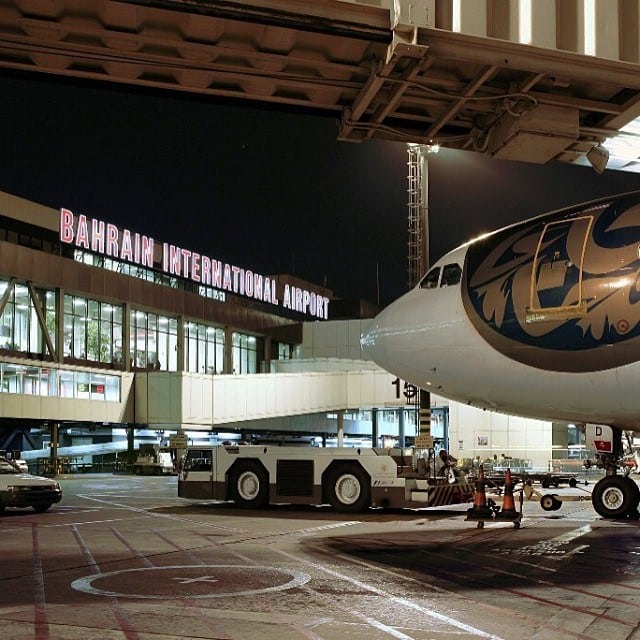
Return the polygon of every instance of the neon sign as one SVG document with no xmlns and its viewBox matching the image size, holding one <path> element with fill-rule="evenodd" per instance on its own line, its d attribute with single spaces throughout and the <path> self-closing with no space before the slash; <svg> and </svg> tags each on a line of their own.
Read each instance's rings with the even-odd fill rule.
<svg viewBox="0 0 640 640">
<path fill-rule="evenodd" d="M 217 260 L 211 257 L 164 242 L 158 245 L 161 249 L 160 268 L 164 273 L 263 302 L 268 303 L 321 319 L 327 319 L 329 298 L 308 290 L 285 283 L 282 292 L 282 303 L 278 298 L 275 278 Z M 152 269 L 158 268 L 153 259 L 156 244 L 153 238 L 123 229 L 96 219 L 89 219 L 84 215 L 75 216 L 69 209 L 60 208 L 60 241 L 92 252 L 123 260 Z"/>
</svg>

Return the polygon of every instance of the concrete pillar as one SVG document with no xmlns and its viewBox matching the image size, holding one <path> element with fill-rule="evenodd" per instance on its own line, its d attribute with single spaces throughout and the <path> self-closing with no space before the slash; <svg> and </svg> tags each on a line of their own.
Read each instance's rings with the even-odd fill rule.
<svg viewBox="0 0 640 640">
<path fill-rule="evenodd" d="M 264 342 L 264 373 L 270 373 L 271 356 L 272 346 L 272 341 L 269 336 L 265 336 L 263 340 Z"/>
<path fill-rule="evenodd" d="M 583 3 L 576 0 L 570 0 L 556 4 L 556 22 L 557 26 L 556 45 L 557 49 L 582 53 L 584 52 L 584 34 Z"/>
<path fill-rule="evenodd" d="M 56 331 L 53 337 L 56 355 L 56 361 L 61 364 L 64 363 L 64 289 L 58 287 L 55 291 L 55 305 L 56 327 Z"/>
<path fill-rule="evenodd" d="M 531 32 L 531 42 L 524 42 L 524 44 L 531 44 L 535 46 L 552 49 L 556 48 L 557 37 L 556 30 L 556 0 L 535 0 L 531 2 L 531 14 L 530 18 Z"/>
<path fill-rule="evenodd" d="M 129 426 L 126 431 L 127 435 L 127 449 L 128 453 L 132 455 L 135 450 L 135 430 L 133 426 Z"/>
<path fill-rule="evenodd" d="M 337 414 L 337 447 L 344 447 L 344 410 L 339 410 Z"/>
<path fill-rule="evenodd" d="M 601 3 L 603 2 L 595 2 L 595 55 L 602 58 L 613 59 L 619 59 L 620 52 L 619 29 L 621 25 L 619 11 L 619 3 L 613 2 Z"/>
<path fill-rule="evenodd" d="M 451 453 L 451 443 L 450 430 L 449 411 L 448 407 L 443 413 L 443 427 L 444 441 L 446 449 Z"/>
<path fill-rule="evenodd" d="M 479 36 L 487 36 L 487 0 L 458 0 L 459 4 L 459 16 L 457 13 L 458 6 L 454 11 L 453 18 L 453 30 L 465 34 Z"/>
<path fill-rule="evenodd" d="M 640 61 L 640 37 L 639 33 L 640 23 L 640 0 L 630 0 L 618 5 L 620 23 L 619 44 L 619 55 L 621 60 L 637 63 Z"/>
<path fill-rule="evenodd" d="M 378 432 L 378 409 L 373 407 L 372 412 L 372 432 L 371 436 L 372 442 L 372 447 L 378 447 L 378 441 L 379 437 Z"/>
<path fill-rule="evenodd" d="M 497 38 L 514 42 L 519 42 L 519 4 L 518 0 L 492 0 L 490 4 L 491 8 L 487 17 L 488 21 L 488 37 Z"/>
<path fill-rule="evenodd" d="M 224 364 L 223 373 L 228 374 L 233 373 L 232 347 L 233 337 L 233 332 L 232 327 L 228 326 L 224 328 L 224 334 L 225 338 L 224 345 Z"/>
<path fill-rule="evenodd" d="M 431 413 L 430 392 L 420 388 L 419 395 L 420 400 L 419 419 L 419 433 L 416 444 L 420 448 L 430 448 L 433 446 L 433 442 L 431 434 Z"/>
<path fill-rule="evenodd" d="M 177 350 L 176 367 L 179 372 L 185 371 L 185 330 L 184 317 L 179 315 L 177 323 Z"/>
<path fill-rule="evenodd" d="M 123 308 L 123 336 L 122 352 L 124 371 L 131 371 L 131 307 L 129 303 L 124 303 Z"/>
<path fill-rule="evenodd" d="M 59 434 L 59 423 L 53 421 L 50 428 L 51 439 L 50 444 L 50 471 L 52 475 L 56 475 L 58 466 L 58 458 Z"/>
</svg>

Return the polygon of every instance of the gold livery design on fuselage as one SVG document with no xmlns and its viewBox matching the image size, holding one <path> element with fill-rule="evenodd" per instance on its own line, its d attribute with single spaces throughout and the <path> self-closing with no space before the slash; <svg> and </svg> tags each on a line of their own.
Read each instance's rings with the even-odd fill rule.
<svg viewBox="0 0 640 640">
<path fill-rule="evenodd" d="M 610 369 L 640 360 L 640 192 L 613 197 L 545 215 L 501 230 L 469 244 L 463 272 L 462 297 L 464 308 L 474 327 L 493 348 L 508 357 L 524 364 L 551 371 L 589 372 Z"/>
</svg>

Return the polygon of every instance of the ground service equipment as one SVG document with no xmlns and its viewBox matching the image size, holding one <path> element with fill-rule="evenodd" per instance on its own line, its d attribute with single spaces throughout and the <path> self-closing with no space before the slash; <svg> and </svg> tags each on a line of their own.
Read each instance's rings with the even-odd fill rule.
<svg viewBox="0 0 640 640">
<path fill-rule="evenodd" d="M 339 512 L 360 512 L 370 507 L 413 508 L 440 506 L 468 502 L 473 496 L 473 488 L 466 476 L 451 468 L 445 468 L 443 473 L 435 476 L 433 450 L 360 448 L 343 447 L 331 448 L 242 445 L 190 446 L 180 466 L 178 492 L 181 498 L 232 501 L 242 507 L 259 508 L 271 503 L 308 504 L 329 504 Z"/>
<path fill-rule="evenodd" d="M 134 466 L 134 470 L 136 474 L 145 475 L 175 474 L 175 468 L 171 454 L 168 450 L 162 451 L 159 445 L 149 444 L 141 444 Z"/>
</svg>

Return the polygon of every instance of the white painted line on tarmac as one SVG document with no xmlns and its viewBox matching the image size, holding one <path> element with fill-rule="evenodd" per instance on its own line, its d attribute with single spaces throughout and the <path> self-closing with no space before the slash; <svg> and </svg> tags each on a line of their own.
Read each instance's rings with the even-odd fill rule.
<svg viewBox="0 0 640 640">
<path fill-rule="evenodd" d="M 88 500 L 92 500 L 112 507 L 116 507 L 151 517 L 177 521 L 184 523 L 195 524 L 210 528 L 218 529 L 227 532 L 238 534 L 246 534 L 250 532 L 246 529 L 240 529 L 231 527 L 227 527 L 219 525 L 213 525 L 209 523 L 170 514 L 160 513 L 155 513 L 147 509 L 136 507 L 121 503 L 113 502 L 88 495 L 78 495 Z"/>
<path fill-rule="evenodd" d="M 220 545 L 227 546 L 234 544 L 239 544 L 247 542 L 263 540 L 270 538 L 301 537 L 312 535 L 323 531 L 352 526 L 363 523 L 360 521 L 348 521 L 317 526 L 315 527 L 309 527 L 302 529 L 296 529 L 280 531 L 270 531 L 248 535 L 243 535 L 242 537 L 225 540 L 219 542 Z"/>
<path fill-rule="evenodd" d="M 450 625 L 481 638 L 486 638 L 490 640 L 504 640 L 500 637 L 486 632 L 448 616 L 435 612 L 407 599 L 396 596 L 379 588 L 313 562 L 301 558 L 280 549 L 273 549 L 274 551 L 291 559 L 291 560 L 311 566 L 317 570 L 323 572 L 350 583 L 359 588 L 383 597 L 388 600 L 404 607 L 418 611 L 423 614 L 446 624 Z M 410 638 L 404 635 L 396 637 Z M 397 630 L 396 633 L 402 633 Z"/>
<path fill-rule="evenodd" d="M 94 587 L 91 583 L 98 579 L 107 579 L 125 574 L 162 571 L 181 571 L 185 573 L 190 570 L 207 568 L 214 569 L 227 569 L 240 570 L 246 572 L 265 571 L 292 577 L 287 583 L 270 587 L 240 591 L 232 591 L 204 594 L 184 595 L 180 597 L 187 599 L 204 599 L 258 595 L 266 593 L 282 591 L 302 586 L 312 578 L 307 574 L 296 570 L 265 566 L 225 565 L 210 565 L 192 565 L 158 566 L 121 570 L 112 572 L 95 574 L 78 579 L 71 583 L 71 587 L 82 592 L 95 595 L 113 597 L 145 599 L 176 599 L 175 593 L 167 594 L 142 594 L 115 592 Z M 147 583 L 153 585 L 156 578 L 151 576 Z"/>
<path fill-rule="evenodd" d="M 139 640 L 139 636 L 137 632 L 124 609 L 115 598 L 110 598 L 110 602 L 112 610 L 126 640 Z M 75 524 L 72 529 L 75 538 L 87 563 L 91 569 L 94 578 L 101 574 L 99 566 L 85 541 Z"/>
<path fill-rule="evenodd" d="M 100 520 L 96 520 L 75 522 L 68 523 L 51 524 L 43 525 L 43 527 L 50 528 L 60 528 L 72 526 L 72 527 L 88 525 L 101 524 L 117 522 L 131 522 L 137 519 L 143 518 L 141 516 L 132 516 L 130 517 L 116 518 Z"/>
<path fill-rule="evenodd" d="M 367 616 L 361 616 L 365 621 L 372 626 L 400 640 L 414 640 L 416 639 L 405 634 L 397 629 L 388 626 L 377 620 L 370 618 Z"/>
<path fill-rule="evenodd" d="M 568 549 L 567 545 L 577 539 L 592 532 L 592 528 L 590 524 L 586 524 L 582 526 L 568 531 L 550 539 L 537 541 L 536 544 L 524 545 L 515 549 L 503 549 L 495 548 L 491 551 L 500 555 L 515 556 L 533 556 L 537 557 L 542 556 L 548 556 L 555 559 L 564 559 L 567 557 Z M 580 545 L 580 551 L 589 546 L 590 545 Z M 577 553 L 577 549 L 570 552 Z"/>
<path fill-rule="evenodd" d="M 32 523 L 32 532 L 33 562 L 34 596 L 34 622 L 35 640 L 49 640 L 49 628 L 46 611 L 46 604 L 44 578 L 38 531 L 38 524 Z"/>
</svg>

